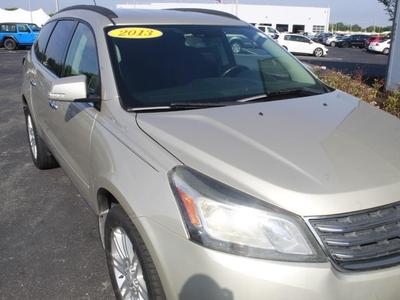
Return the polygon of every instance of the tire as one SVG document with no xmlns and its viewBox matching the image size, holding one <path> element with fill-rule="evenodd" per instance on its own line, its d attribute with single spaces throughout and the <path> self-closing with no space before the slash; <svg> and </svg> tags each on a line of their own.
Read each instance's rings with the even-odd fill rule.
<svg viewBox="0 0 400 300">
<path fill-rule="evenodd" d="M 5 48 L 10 51 L 15 50 L 17 48 L 17 44 L 13 39 L 9 38 L 5 40 L 4 43 L 3 42 Z"/>
<path fill-rule="evenodd" d="M 37 168 L 42 170 L 55 168 L 60 167 L 58 163 L 51 153 L 49 152 L 42 139 L 38 134 L 37 130 L 30 112 L 27 106 L 24 108 L 25 114 L 26 127 L 31 156 L 34 164 Z"/>
<path fill-rule="evenodd" d="M 164 300 L 166 299 L 159 276 L 146 246 L 136 227 L 134 225 L 120 205 L 115 205 L 108 213 L 105 226 L 105 248 L 108 268 L 116 299 L 141 299 Z"/>
<path fill-rule="evenodd" d="M 241 52 L 242 50 L 242 45 L 241 43 L 237 41 L 234 41 L 230 43 L 233 53 L 237 54 Z"/>
<path fill-rule="evenodd" d="M 348 42 L 344 42 L 342 45 L 343 48 L 348 48 L 349 47 L 349 43 Z"/>
<path fill-rule="evenodd" d="M 336 46 L 336 42 L 334 41 L 333 40 L 330 44 L 330 46 L 335 47 Z"/>
<path fill-rule="evenodd" d="M 319 57 L 323 56 L 324 53 L 322 48 L 316 48 L 313 53 L 314 56 Z"/>
<path fill-rule="evenodd" d="M 385 48 L 384 50 L 383 48 L 382 54 L 387 55 L 389 54 L 390 50 L 389 48 Z"/>
</svg>

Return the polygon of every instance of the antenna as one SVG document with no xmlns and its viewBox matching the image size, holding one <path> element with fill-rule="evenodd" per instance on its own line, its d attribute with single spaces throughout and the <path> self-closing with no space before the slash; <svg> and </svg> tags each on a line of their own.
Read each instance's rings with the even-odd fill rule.
<svg viewBox="0 0 400 300">
<path fill-rule="evenodd" d="M 93 0 L 95 6 L 97 6 L 96 2 L 97 1 Z"/>
</svg>

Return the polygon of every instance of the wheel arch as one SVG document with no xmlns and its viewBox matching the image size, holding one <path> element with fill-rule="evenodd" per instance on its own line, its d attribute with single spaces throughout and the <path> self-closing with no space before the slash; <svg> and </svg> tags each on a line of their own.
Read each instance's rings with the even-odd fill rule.
<svg viewBox="0 0 400 300">
<path fill-rule="evenodd" d="M 388 55 L 390 51 L 390 48 L 389 47 L 385 47 L 382 51 L 382 52 L 384 55 Z"/>
<path fill-rule="evenodd" d="M 3 45 L 5 40 L 10 39 L 10 38 L 14 40 L 15 41 L 17 46 L 19 45 L 19 42 L 18 41 L 14 36 L 10 35 L 7 35 L 3 36 L 1 43 L 1 45 Z"/>
<path fill-rule="evenodd" d="M 99 232 L 103 248 L 104 250 L 105 248 L 105 243 L 104 236 L 105 224 L 108 212 L 113 205 L 115 205 L 119 204 L 119 202 L 113 194 L 108 190 L 104 188 L 100 188 L 97 193 L 98 215 L 98 220 Z"/>
<path fill-rule="evenodd" d="M 244 45 L 243 44 L 241 40 L 237 38 L 234 38 L 230 40 L 229 43 L 231 44 L 236 42 L 240 44 L 240 45 Z"/>
<path fill-rule="evenodd" d="M 324 55 L 324 51 L 322 47 L 316 47 L 313 52 L 313 55 L 317 57 L 320 57 Z"/>
<path fill-rule="evenodd" d="M 27 105 L 28 106 L 26 98 L 24 94 L 21 94 L 21 99 L 23 104 L 23 108 L 26 109 Z"/>
</svg>

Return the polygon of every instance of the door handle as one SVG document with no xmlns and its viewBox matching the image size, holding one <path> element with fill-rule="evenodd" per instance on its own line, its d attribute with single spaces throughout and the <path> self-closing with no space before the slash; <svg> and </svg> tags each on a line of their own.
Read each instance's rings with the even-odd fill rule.
<svg viewBox="0 0 400 300">
<path fill-rule="evenodd" d="M 52 100 L 49 100 L 49 105 L 53 110 L 57 110 L 58 109 L 58 105 L 56 101 Z"/>
</svg>

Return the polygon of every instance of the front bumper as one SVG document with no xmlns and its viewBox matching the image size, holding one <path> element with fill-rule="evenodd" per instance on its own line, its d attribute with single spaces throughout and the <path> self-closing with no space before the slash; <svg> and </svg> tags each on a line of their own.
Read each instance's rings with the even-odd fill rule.
<svg viewBox="0 0 400 300">
<path fill-rule="evenodd" d="M 253 300 L 264 299 L 322 299 L 327 300 L 364 299 L 397 299 L 400 292 L 400 266 L 372 271 L 342 273 L 333 268 L 330 263 L 294 263 L 262 260 L 238 256 L 207 249 L 188 240 L 147 219 L 140 219 L 138 226 L 149 234 L 145 239 L 150 251 L 162 281 L 164 289 L 169 300 L 176 299 L 182 300 L 187 299 L 194 300 L 199 299 L 249 299 Z"/>
</svg>

